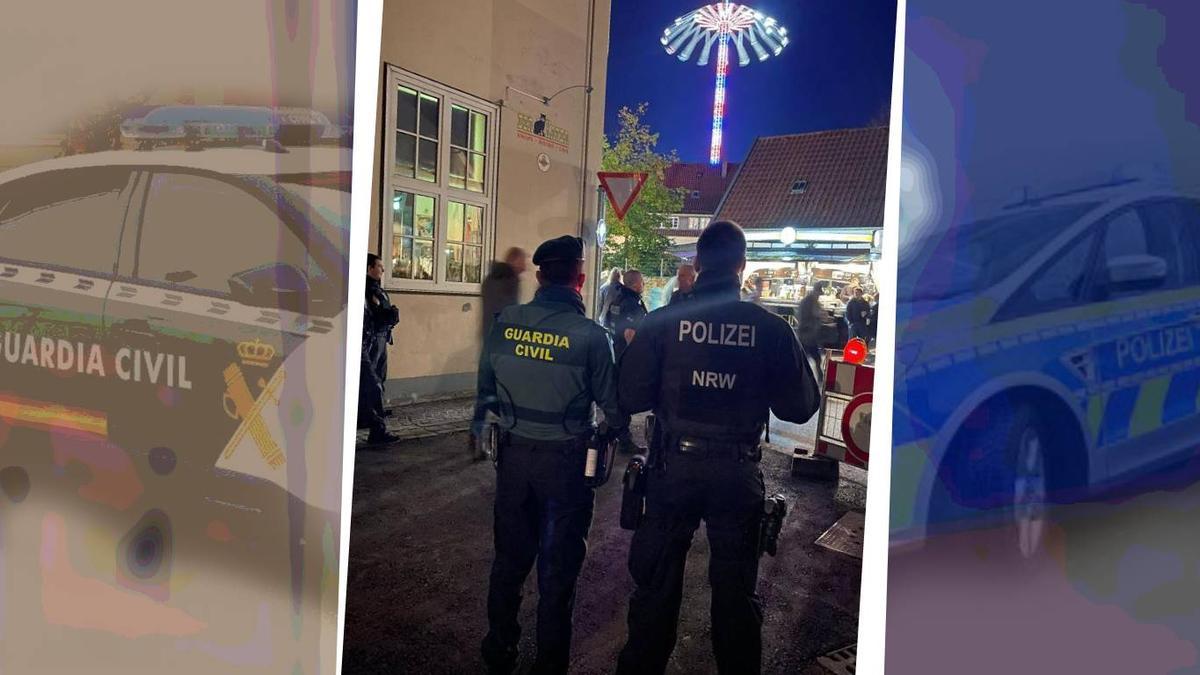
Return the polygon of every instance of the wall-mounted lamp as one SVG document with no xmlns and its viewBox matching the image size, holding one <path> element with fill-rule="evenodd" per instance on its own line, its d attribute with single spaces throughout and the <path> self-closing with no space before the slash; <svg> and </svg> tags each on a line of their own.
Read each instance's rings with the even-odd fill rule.
<svg viewBox="0 0 1200 675">
<path fill-rule="evenodd" d="M 564 92 L 582 88 L 589 94 L 593 92 L 593 87 L 584 83 L 579 85 L 573 85 L 562 89 L 550 96 L 539 96 L 510 86 L 506 86 L 506 97 L 510 91 L 535 100 L 540 101 L 543 105 L 548 106 L 552 100 Z"/>
</svg>

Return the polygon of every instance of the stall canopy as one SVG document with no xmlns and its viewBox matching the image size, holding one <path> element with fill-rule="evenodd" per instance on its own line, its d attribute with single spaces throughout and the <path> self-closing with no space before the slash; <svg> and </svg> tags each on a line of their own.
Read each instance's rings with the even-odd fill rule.
<svg viewBox="0 0 1200 675">
<path fill-rule="evenodd" d="M 879 259 L 881 232 L 880 228 L 812 228 L 800 230 L 759 230 L 747 231 L 747 260 L 752 261 L 775 262 L 830 262 L 839 263 L 875 261 Z M 690 259 L 695 256 L 695 242 L 670 246 L 669 252 L 679 258 Z"/>
</svg>

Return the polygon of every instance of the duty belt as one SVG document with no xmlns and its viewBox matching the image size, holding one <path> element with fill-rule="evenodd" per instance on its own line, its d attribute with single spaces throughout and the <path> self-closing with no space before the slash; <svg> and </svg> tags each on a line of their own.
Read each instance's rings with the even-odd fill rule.
<svg viewBox="0 0 1200 675">
<path fill-rule="evenodd" d="M 761 450 L 758 442 L 734 441 L 726 441 L 682 436 L 672 440 L 668 447 L 679 454 L 704 458 L 719 459 L 732 459 L 756 461 L 761 460 Z"/>
<path fill-rule="evenodd" d="M 514 447 L 521 447 L 541 452 L 555 452 L 566 453 L 583 449 L 587 443 L 587 437 L 555 441 L 532 439 L 516 435 L 506 431 L 501 433 L 500 442 L 506 445 Z"/>
</svg>

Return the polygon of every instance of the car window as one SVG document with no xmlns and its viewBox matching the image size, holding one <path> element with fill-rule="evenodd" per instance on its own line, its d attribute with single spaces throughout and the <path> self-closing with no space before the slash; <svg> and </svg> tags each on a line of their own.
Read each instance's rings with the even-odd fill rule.
<svg viewBox="0 0 1200 675">
<path fill-rule="evenodd" d="M 1166 199 L 1145 204 L 1139 209 L 1145 221 L 1152 224 L 1153 230 L 1172 234 L 1175 239 L 1168 238 L 1168 244 L 1177 239 L 1177 246 L 1171 259 L 1177 259 L 1179 269 L 1177 282 L 1179 286 L 1192 286 L 1200 284 L 1200 203 L 1185 199 Z"/>
<path fill-rule="evenodd" d="M 1092 294 L 1094 300 L 1113 300 L 1159 290 L 1178 288 L 1183 285 L 1183 260 L 1178 228 L 1174 218 L 1163 216 L 1163 209 L 1154 209 L 1153 214 L 1149 214 L 1146 205 L 1139 208 L 1125 208 L 1107 219 L 1101 253 L 1098 259 Z M 1159 285 L 1144 285 L 1118 286 L 1108 282 L 1112 266 L 1140 258 L 1144 260 L 1152 257 L 1163 261 L 1165 277 Z"/>
<path fill-rule="evenodd" d="M 1072 307 L 1081 303 L 1097 235 L 1095 228 L 1091 228 L 1088 232 L 1077 238 L 1035 274 L 1004 306 L 997 316 L 997 320 L 1007 320 Z"/>
<path fill-rule="evenodd" d="M 111 275 L 118 251 L 127 198 L 126 189 L 131 175 L 131 170 L 111 167 L 91 168 L 54 171 L 18 179 L 0 186 L 0 257 L 38 265 L 61 267 L 98 275 Z"/>
<path fill-rule="evenodd" d="M 1094 202 L 1020 210 L 991 218 L 953 226 L 927 238 L 912 242 L 905 264 L 900 269 L 897 292 L 899 301 L 937 300 L 985 290 L 1007 278 L 1039 251 L 1050 245 L 1055 238 L 1098 205 Z"/>
<path fill-rule="evenodd" d="M 306 247 L 281 221 L 277 211 L 238 184 L 206 176 L 184 173 L 156 173 L 151 180 L 143 219 L 140 248 L 134 269 L 135 275 L 142 279 L 227 295 L 231 294 L 230 281 L 235 275 L 271 264 L 286 263 L 307 274 L 310 264 Z"/>
</svg>

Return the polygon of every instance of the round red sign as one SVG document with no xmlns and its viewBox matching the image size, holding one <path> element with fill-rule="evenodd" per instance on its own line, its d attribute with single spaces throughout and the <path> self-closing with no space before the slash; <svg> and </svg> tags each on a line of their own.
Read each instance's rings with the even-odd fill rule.
<svg viewBox="0 0 1200 675">
<path fill-rule="evenodd" d="M 870 433 L 872 405 L 872 392 L 865 392 L 854 397 L 847 405 L 844 411 L 841 424 L 842 438 L 849 456 L 866 467 L 869 457 Z"/>
</svg>

